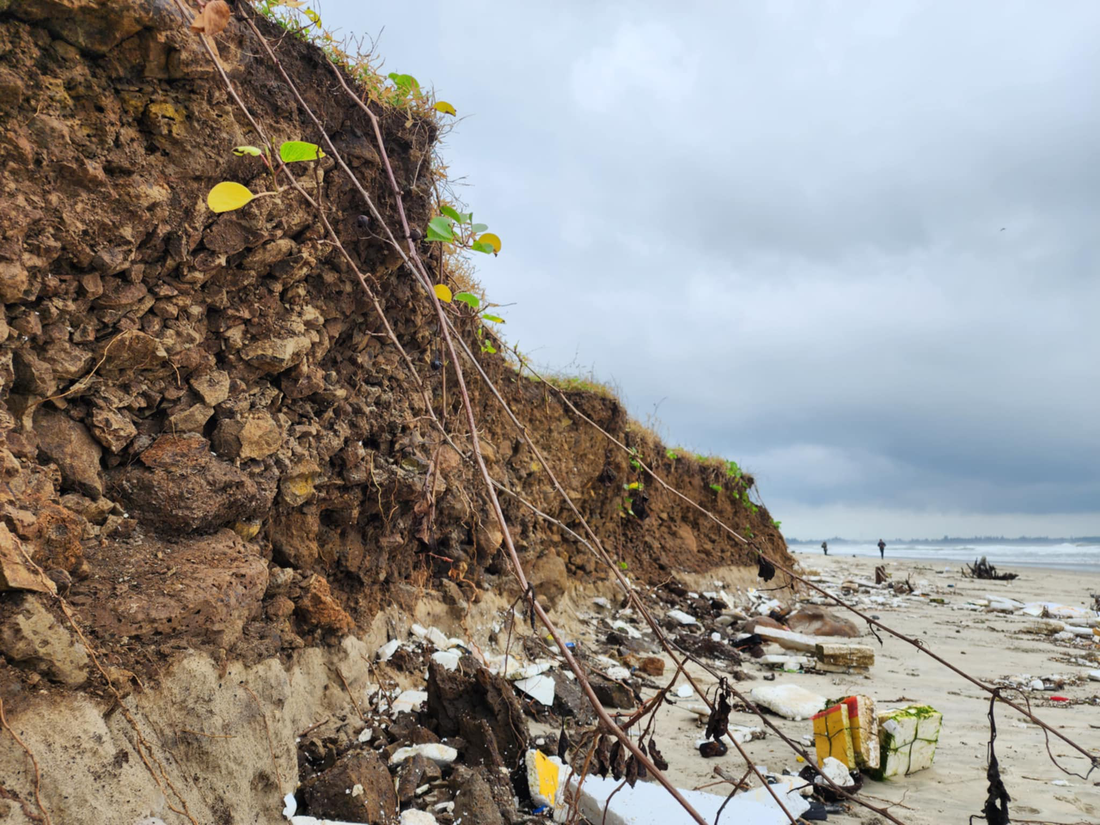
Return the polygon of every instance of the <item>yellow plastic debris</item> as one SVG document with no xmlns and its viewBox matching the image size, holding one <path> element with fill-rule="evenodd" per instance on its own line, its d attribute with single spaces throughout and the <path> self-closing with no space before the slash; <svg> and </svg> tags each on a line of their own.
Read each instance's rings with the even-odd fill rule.
<svg viewBox="0 0 1100 825">
<path fill-rule="evenodd" d="M 842 703 L 828 708 L 812 717 L 816 752 L 819 767 L 827 757 L 832 757 L 842 763 L 850 770 L 855 770 L 856 766 L 847 705 Z"/>
</svg>

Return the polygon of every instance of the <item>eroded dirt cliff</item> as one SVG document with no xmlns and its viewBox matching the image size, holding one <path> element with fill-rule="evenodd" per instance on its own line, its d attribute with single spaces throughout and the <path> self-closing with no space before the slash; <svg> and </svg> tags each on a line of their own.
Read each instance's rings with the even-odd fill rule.
<svg viewBox="0 0 1100 825">
<path fill-rule="evenodd" d="M 312 647 L 336 648 L 389 605 L 409 610 L 428 591 L 460 607 L 513 588 L 481 484 L 464 458 L 442 442 L 360 287 L 306 205 L 293 195 L 258 199 L 244 209 L 218 216 L 205 205 L 206 192 L 220 180 L 240 181 L 261 192 L 269 179 L 259 158 L 232 156 L 232 147 L 257 141 L 172 1 L 0 0 L 0 589 L 0 696 L 12 714 L 31 691 L 103 690 L 102 680 L 47 588 L 25 562 L 24 552 L 46 571 L 107 666 L 151 683 L 188 650 L 250 665 Z M 642 581 L 751 560 L 706 518 L 650 483 L 605 437 L 573 414 L 548 387 L 521 376 L 499 355 L 482 355 L 483 363 L 613 555 Z M 469 448 L 451 368 L 444 360 L 434 316 L 396 255 L 360 216 L 365 210 L 355 190 L 328 158 L 300 174 L 317 183 L 343 242 L 372 281 L 396 333 L 424 376 L 458 446 Z M 611 433 L 637 450 L 676 486 L 777 555 L 786 550 L 766 511 L 749 512 L 719 466 L 671 457 L 610 398 L 572 391 L 571 401 Z M 367 117 L 341 95 L 318 49 L 285 36 L 277 44 L 280 59 L 388 221 L 398 222 Z M 275 140 L 321 140 L 243 25 L 232 24 L 216 39 L 220 58 L 247 105 Z M 493 477 L 563 523 L 577 526 L 536 460 L 486 389 L 475 382 L 471 392 Z M 595 558 L 560 529 L 505 495 L 503 505 L 538 594 L 553 603 L 574 575 L 604 576 Z M 434 120 L 380 107 L 383 133 L 412 224 L 423 227 L 429 217 Z M 632 516 L 623 512 L 624 485 L 641 481 Z"/>
</svg>

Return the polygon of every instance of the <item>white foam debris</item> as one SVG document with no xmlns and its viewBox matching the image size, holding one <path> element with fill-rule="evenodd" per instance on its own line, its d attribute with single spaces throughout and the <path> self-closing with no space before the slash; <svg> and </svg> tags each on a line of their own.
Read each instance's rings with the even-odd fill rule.
<svg viewBox="0 0 1100 825">
<path fill-rule="evenodd" d="M 399 765 L 410 758 L 419 754 L 441 766 L 449 765 L 454 762 L 457 757 L 457 749 L 438 743 L 427 743 L 399 748 L 389 759 L 389 766 Z"/>
<path fill-rule="evenodd" d="M 518 680 L 514 683 L 516 688 L 547 707 L 552 706 L 554 701 L 556 686 L 553 678 L 544 674 L 540 674 L 527 678 Z"/>
<path fill-rule="evenodd" d="M 774 684 L 753 688 L 750 694 L 752 701 L 785 718 L 797 721 L 808 719 L 825 708 L 826 698 L 793 684 Z"/>
<path fill-rule="evenodd" d="M 693 617 L 685 612 L 677 609 L 668 611 L 667 616 L 682 625 L 691 625 L 698 624 L 697 620 Z"/>
<path fill-rule="evenodd" d="M 393 701 L 390 707 L 390 711 L 394 714 L 402 712 L 416 712 L 427 699 L 427 691 L 407 690 L 400 693 Z"/>
<path fill-rule="evenodd" d="M 431 659 L 449 671 L 453 671 L 457 670 L 461 656 L 453 651 L 438 651 L 432 654 Z"/>
<path fill-rule="evenodd" d="M 690 684 L 683 684 L 677 687 L 676 692 L 677 697 L 682 698 L 690 698 L 696 693 Z"/>
<path fill-rule="evenodd" d="M 615 792 L 622 783 L 610 777 L 604 778 L 589 775 L 580 787 L 578 804 L 581 814 L 594 822 L 603 822 L 607 825 L 688 825 L 694 821 L 672 796 L 657 783 L 639 782 L 633 789 L 625 785 Z M 766 801 L 747 794 L 739 794 L 730 798 L 721 816 L 739 825 L 783 825 L 790 821 L 764 790 Z M 679 788 L 680 793 L 705 820 L 713 822 L 726 800 L 727 796 Z M 786 796 L 784 802 L 796 817 L 809 810 L 809 804 L 798 794 Z M 570 784 L 571 793 L 575 791 L 577 784 L 574 779 Z"/>
<path fill-rule="evenodd" d="M 638 639 L 642 638 L 642 634 L 638 630 L 628 623 L 617 619 L 611 622 L 611 627 L 614 629 L 626 634 L 630 638 Z"/>
<path fill-rule="evenodd" d="M 631 674 L 628 668 L 620 666 L 615 666 L 608 668 L 606 672 L 608 677 L 616 681 L 623 681 L 629 679 Z"/>
<path fill-rule="evenodd" d="M 385 662 L 390 660 L 394 654 L 400 647 L 401 643 L 395 639 L 388 642 L 379 648 L 377 652 L 377 657 L 379 661 Z"/>
<path fill-rule="evenodd" d="M 400 825 L 436 825 L 437 821 L 435 817 L 430 813 L 415 809 L 407 809 L 401 813 L 399 821 Z"/>
</svg>

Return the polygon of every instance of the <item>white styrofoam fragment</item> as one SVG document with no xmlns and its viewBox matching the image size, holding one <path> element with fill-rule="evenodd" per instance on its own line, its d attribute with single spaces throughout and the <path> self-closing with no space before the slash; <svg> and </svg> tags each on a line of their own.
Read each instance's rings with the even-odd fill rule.
<svg viewBox="0 0 1100 825">
<path fill-rule="evenodd" d="M 622 783 L 611 778 L 588 776 L 581 787 L 578 803 L 581 814 L 594 822 L 603 822 L 607 825 L 688 825 L 694 821 L 667 791 L 657 783 L 639 782 L 634 788 L 624 785 L 612 798 L 611 795 Z M 760 789 L 767 799 L 761 800 L 749 794 L 739 794 L 729 799 L 722 814 L 723 820 L 728 816 L 739 825 L 783 825 L 790 822 L 764 789 Z M 705 820 L 714 821 L 727 796 L 691 790 L 681 789 L 680 793 Z M 786 796 L 784 802 L 796 817 L 807 810 L 810 805 L 797 794 Z M 576 782 L 571 782 L 571 789 L 576 789 Z M 606 820 L 603 812 L 607 805 Z"/>
<path fill-rule="evenodd" d="M 750 695 L 753 702 L 764 707 L 785 718 L 798 721 L 808 719 L 825 708 L 826 702 L 825 698 L 794 684 L 773 684 L 753 688 Z"/>
<path fill-rule="evenodd" d="M 629 638 L 642 639 L 642 634 L 630 624 L 624 621 L 617 619 L 611 622 L 611 627 L 614 629 L 626 634 Z"/>
<path fill-rule="evenodd" d="M 379 648 L 377 652 L 377 657 L 379 661 L 386 662 L 391 658 L 400 646 L 401 643 L 395 639 L 388 642 Z"/>
<path fill-rule="evenodd" d="M 621 666 L 615 666 L 608 668 L 606 672 L 608 677 L 616 681 L 623 681 L 630 678 L 630 671 L 628 668 Z"/>
<path fill-rule="evenodd" d="M 682 625 L 693 625 L 698 623 L 695 618 L 683 611 L 676 609 L 668 611 L 667 616 Z"/>
<path fill-rule="evenodd" d="M 458 667 L 461 656 L 451 651 L 438 651 L 432 654 L 431 659 L 439 664 L 448 671 L 456 671 Z"/>
<path fill-rule="evenodd" d="M 412 712 L 418 711 L 423 703 L 427 700 L 427 691 L 407 690 L 400 693 L 390 706 L 390 711 L 394 714 L 407 711 Z"/>
<path fill-rule="evenodd" d="M 457 757 L 457 749 L 438 743 L 426 743 L 400 748 L 389 758 L 389 766 L 399 765 L 410 758 L 419 754 L 441 766 L 450 765 Z"/>
<path fill-rule="evenodd" d="M 415 809 L 407 809 L 401 813 L 399 821 L 400 825 L 436 825 L 437 821 L 435 817 L 430 813 Z"/>
<path fill-rule="evenodd" d="M 516 688 L 547 707 L 553 706 L 556 688 L 554 679 L 544 674 L 539 674 L 525 679 L 516 680 L 514 684 Z"/>
</svg>

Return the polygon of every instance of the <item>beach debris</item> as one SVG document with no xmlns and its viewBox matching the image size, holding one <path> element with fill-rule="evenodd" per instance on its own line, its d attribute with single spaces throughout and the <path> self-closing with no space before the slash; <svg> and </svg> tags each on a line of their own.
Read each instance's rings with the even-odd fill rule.
<svg viewBox="0 0 1100 825">
<path fill-rule="evenodd" d="M 395 715 L 401 712 L 414 712 L 418 711 L 423 703 L 427 700 L 428 696 L 425 691 L 415 690 L 407 690 L 400 693 L 392 703 L 389 709 Z"/>
<path fill-rule="evenodd" d="M 817 644 L 815 648 L 816 665 L 818 669 L 830 672 L 865 672 L 874 665 L 875 657 L 874 649 L 868 646 L 832 644 Z"/>
<path fill-rule="evenodd" d="M 454 762 L 458 754 L 455 748 L 439 743 L 428 743 L 402 747 L 395 751 L 389 760 L 389 766 L 397 766 L 409 759 L 419 755 L 433 762 L 438 766 L 443 767 Z"/>
<path fill-rule="evenodd" d="M 678 609 L 669 610 L 666 615 L 681 625 L 695 625 L 699 623 L 694 617 L 687 613 Z"/>
<path fill-rule="evenodd" d="M 436 825 L 437 821 L 434 815 L 428 812 L 415 809 L 407 809 L 400 814 L 399 825 Z"/>
<path fill-rule="evenodd" d="M 1088 672 L 1088 677 L 1090 680 L 1100 682 L 1100 670 L 1093 670 Z"/>
<path fill-rule="evenodd" d="M 396 820 L 398 815 L 398 799 L 392 778 L 378 754 L 368 750 L 355 750 L 342 757 L 330 768 L 302 783 L 299 792 L 307 805 L 310 814 L 323 820 L 332 819 L 368 825 L 388 825 Z M 298 818 L 290 818 L 296 825 L 300 825 Z M 361 793 L 348 792 L 358 787 Z"/>
<path fill-rule="evenodd" d="M 457 669 L 461 654 L 451 651 L 437 651 L 431 655 L 431 659 L 439 664 L 448 670 L 453 671 Z"/>
<path fill-rule="evenodd" d="M 813 636 L 820 636 L 854 638 L 861 636 L 859 627 L 851 620 L 839 617 L 820 605 L 806 604 L 790 615 L 785 620 L 788 627 L 793 631 Z"/>
<path fill-rule="evenodd" d="M 529 791 L 535 807 L 555 807 L 572 773 L 571 769 L 557 756 L 547 756 L 538 750 L 531 749 L 525 753 L 526 772 Z"/>
<path fill-rule="evenodd" d="M 381 646 L 377 652 L 377 657 L 379 661 L 386 662 L 390 660 L 401 645 L 400 641 L 394 639 Z"/>
<path fill-rule="evenodd" d="M 581 815 L 593 822 L 602 822 L 606 825 L 687 825 L 694 821 L 665 789 L 655 783 L 639 782 L 633 787 L 626 785 L 617 790 L 622 782 L 611 777 L 604 778 L 590 775 L 579 788 L 576 779 L 570 782 L 569 798 L 574 799 Z M 735 822 L 739 825 L 784 825 L 790 821 L 764 788 L 759 788 L 760 794 L 738 794 L 730 798 L 723 811 L 721 821 Z M 680 793 L 705 820 L 714 821 L 728 796 L 678 788 Z M 793 816 L 798 817 L 810 808 L 810 804 L 797 792 L 784 793 L 776 789 Z"/>
<path fill-rule="evenodd" d="M 847 704 L 841 703 L 832 706 L 812 717 L 816 755 L 819 767 L 823 765 L 826 759 L 832 758 L 842 763 L 849 771 L 857 768 L 854 752 Z"/>
<path fill-rule="evenodd" d="M 843 788 L 855 785 L 856 781 L 847 765 L 833 757 L 829 756 L 824 759 L 820 767 L 821 774 L 836 785 Z M 826 785 L 825 779 L 818 775 L 815 779 L 815 785 Z"/>
<path fill-rule="evenodd" d="M 853 695 L 840 700 L 848 709 L 848 717 L 857 768 L 864 770 L 874 770 L 879 767 L 881 759 L 879 743 L 879 726 L 875 702 L 871 697 L 863 695 Z"/>
<path fill-rule="evenodd" d="M 753 702 L 785 718 L 797 721 L 809 719 L 826 707 L 826 698 L 793 684 L 772 684 L 753 688 L 750 695 Z"/>
<path fill-rule="evenodd" d="M 554 678 L 546 674 L 540 674 L 513 682 L 516 688 L 546 707 L 551 707 L 554 703 L 556 691 Z"/>
<path fill-rule="evenodd" d="M 878 780 L 907 775 L 930 767 L 933 762 L 942 724 L 942 714 L 926 704 L 882 711 L 878 716 L 880 749 L 880 766 L 868 772 L 873 778 Z"/>
<path fill-rule="evenodd" d="M 974 564 L 967 564 L 970 573 L 963 572 L 964 577 L 977 579 L 992 580 L 1011 581 L 1019 577 L 1017 573 L 998 573 L 995 566 L 991 565 L 987 560 L 987 557 L 982 556 L 980 560 L 976 559 Z"/>
</svg>

